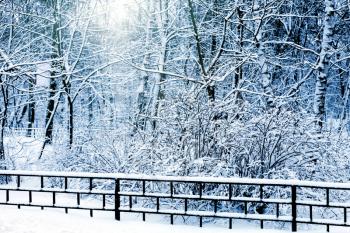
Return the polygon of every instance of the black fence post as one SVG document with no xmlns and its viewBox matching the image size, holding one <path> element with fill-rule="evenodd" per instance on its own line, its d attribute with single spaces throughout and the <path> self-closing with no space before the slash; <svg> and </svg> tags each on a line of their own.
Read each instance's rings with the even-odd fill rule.
<svg viewBox="0 0 350 233">
<path fill-rule="evenodd" d="M 120 205 L 120 198 L 119 194 L 120 190 L 120 181 L 119 179 L 115 179 L 115 220 L 120 221 L 120 209 L 119 211 Z"/>
<path fill-rule="evenodd" d="M 17 175 L 17 188 L 20 188 L 21 184 L 21 176 L 19 175 Z"/>
<path fill-rule="evenodd" d="M 296 188 L 298 188 L 294 185 L 292 185 L 291 188 L 291 199 L 292 205 L 291 203 L 292 213 L 292 232 L 297 232 L 297 208 L 296 201 L 297 197 Z"/>
</svg>

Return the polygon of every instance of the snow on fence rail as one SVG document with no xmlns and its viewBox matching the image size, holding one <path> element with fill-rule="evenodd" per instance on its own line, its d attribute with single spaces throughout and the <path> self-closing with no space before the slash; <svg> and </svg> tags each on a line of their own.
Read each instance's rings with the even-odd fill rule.
<svg viewBox="0 0 350 233">
<path fill-rule="evenodd" d="M 174 216 L 186 216 L 197 217 L 202 227 L 204 218 L 220 218 L 227 219 L 230 230 L 233 224 L 233 219 L 258 220 L 262 229 L 265 221 L 285 222 L 290 223 L 293 232 L 297 231 L 297 224 L 307 224 L 326 225 L 329 232 L 329 226 L 337 226 L 350 227 L 347 216 L 350 207 L 350 203 L 342 202 L 335 202 L 331 199 L 333 191 L 350 192 L 350 183 L 311 182 L 307 181 L 229 178 L 197 177 L 153 176 L 106 173 L 76 173 L 33 171 L 0 171 L 0 178 L 6 182 L 0 186 L 0 192 L 4 192 L 5 200 L 0 202 L 0 205 L 28 206 L 46 208 L 64 208 L 67 214 L 69 209 L 78 209 L 89 210 L 92 218 L 94 211 L 114 211 L 116 221 L 121 219 L 121 213 L 140 213 L 145 222 L 146 214 L 158 214 L 170 216 L 170 223 L 174 224 Z M 305 189 L 312 189 L 323 190 L 325 194 L 323 200 L 304 200 L 301 193 Z M 336 209 L 341 211 L 341 217 L 333 218 L 325 215 L 315 216 L 314 208 Z M 52 201 L 48 203 L 33 202 L 34 193 L 48 193 L 52 195 Z M 58 194 L 74 195 L 76 204 L 57 204 Z M 83 204 L 80 199 L 85 196 L 100 197 L 101 202 L 99 206 L 94 206 Z M 11 192 L 23 192 L 29 194 L 26 201 L 11 201 Z M 255 191 L 256 196 L 248 194 L 242 195 L 236 191 L 243 187 Z M 253 212 L 248 208 L 253 205 L 264 205 L 265 212 Z M 229 208 L 222 208 L 239 203 L 243 206 L 240 213 Z M 267 190 L 277 187 L 281 188 L 284 193 L 273 192 L 275 197 Z M 308 217 L 300 216 L 300 208 L 308 208 Z M 32 182 L 25 182 L 28 177 L 37 180 L 37 185 Z M 285 206 L 289 207 L 283 209 L 288 211 L 281 211 Z M 56 182 L 53 186 L 52 178 Z"/>
</svg>

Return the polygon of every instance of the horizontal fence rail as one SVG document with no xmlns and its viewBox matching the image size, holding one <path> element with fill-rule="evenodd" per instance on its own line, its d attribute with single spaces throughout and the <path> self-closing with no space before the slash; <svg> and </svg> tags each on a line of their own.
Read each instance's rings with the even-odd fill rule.
<svg viewBox="0 0 350 233">
<path fill-rule="evenodd" d="M 63 208 L 67 214 L 69 209 L 88 210 L 92 218 L 94 211 L 109 211 L 114 212 L 116 221 L 121 219 L 121 213 L 140 213 L 144 222 L 147 214 L 155 214 L 169 216 L 170 223 L 174 225 L 174 216 L 197 217 L 201 228 L 205 219 L 216 218 L 226 219 L 231 230 L 234 219 L 254 220 L 259 221 L 262 229 L 265 222 L 279 222 L 290 223 L 292 232 L 297 231 L 297 224 L 305 224 L 326 225 L 329 232 L 330 226 L 350 227 L 350 223 L 347 216 L 350 209 L 350 200 L 346 200 L 350 195 L 350 183 L 335 183 L 288 180 L 280 180 L 229 178 L 154 176 L 133 175 L 104 173 L 74 173 L 0 170 L 0 177 L 3 182 L 0 186 L 0 195 L 5 196 L 0 201 L 0 205 L 27 206 L 45 208 Z M 44 193 L 50 197 L 45 203 L 35 198 L 37 193 Z M 60 195 L 69 195 L 73 203 L 60 202 Z M 15 192 L 21 192 L 27 196 L 26 200 L 15 198 Z M 87 197 L 91 197 L 95 200 L 93 204 L 82 203 Z M 321 194 L 316 197 L 311 195 L 311 193 Z M 314 211 L 320 208 L 324 211 Z M 326 213 L 331 210 L 332 215 Z"/>
</svg>

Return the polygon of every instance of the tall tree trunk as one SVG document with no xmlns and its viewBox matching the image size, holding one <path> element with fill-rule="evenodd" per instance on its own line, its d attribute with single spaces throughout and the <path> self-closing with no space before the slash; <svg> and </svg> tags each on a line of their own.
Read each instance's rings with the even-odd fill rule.
<svg viewBox="0 0 350 233">
<path fill-rule="evenodd" d="M 61 65 L 59 61 L 55 61 L 62 55 L 61 47 L 60 30 L 59 32 L 60 22 L 58 9 L 59 10 L 58 4 L 60 3 L 56 0 L 52 2 L 54 10 L 53 12 L 55 21 L 53 25 L 52 32 L 53 45 L 52 58 L 53 60 L 51 64 L 51 75 L 49 87 L 49 98 L 47 107 L 47 111 L 45 121 L 46 125 L 45 140 L 45 144 L 51 144 L 53 139 L 53 133 L 54 121 L 53 117 L 55 106 L 55 98 L 57 91 L 57 84 L 56 80 L 62 69 Z"/>
<path fill-rule="evenodd" d="M 140 81 L 141 81 L 140 87 L 141 85 L 141 87 L 138 94 L 137 102 L 138 108 L 138 112 L 136 121 L 136 125 L 139 129 L 144 130 L 145 130 L 146 126 L 146 121 L 147 107 L 148 105 L 147 100 L 148 84 L 149 80 L 149 76 L 145 73 L 146 74 L 143 74 Z"/>
<path fill-rule="evenodd" d="M 260 17 L 254 13 L 254 15 L 256 15 L 258 20 L 257 20 L 255 25 L 256 27 L 256 35 L 255 33 L 256 46 L 258 57 L 258 63 L 260 67 L 261 82 L 260 80 L 260 82 L 262 86 L 263 92 L 265 94 L 264 98 L 266 109 L 267 110 L 271 109 L 275 107 L 275 102 L 273 96 L 274 94 L 272 86 L 272 76 L 269 71 L 269 67 L 271 66 L 267 58 L 267 54 L 265 54 L 263 42 L 264 42 L 264 36 L 262 27 L 263 27 L 265 19 Z M 265 14 L 266 12 L 262 13 Z"/>
<path fill-rule="evenodd" d="M 49 93 L 49 98 L 47 107 L 47 111 L 45 121 L 46 124 L 45 141 L 46 144 L 51 144 L 53 140 L 53 130 L 54 122 L 53 117 L 55 106 L 55 98 L 57 90 L 57 84 L 55 80 L 55 78 L 50 78 Z"/>
<path fill-rule="evenodd" d="M 72 148 L 74 137 L 74 102 L 71 96 L 71 85 L 67 80 L 63 80 L 63 84 L 66 96 L 67 96 L 68 118 L 68 124 L 69 144 L 69 148 Z"/>
<path fill-rule="evenodd" d="M 157 120 L 156 118 L 158 117 L 161 105 L 160 106 L 160 101 L 165 98 L 164 87 L 162 83 L 167 77 L 162 72 L 164 72 L 167 58 L 168 40 L 168 36 L 166 30 L 167 23 L 168 19 L 168 14 L 167 1 L 159 1 L 159 8 L 155 7 L 159 12 L 156 17 L 157 24 L 159 32 L 161 38 L 160 45 L 160 50 L 158 64 L 158 69 L 160 72 L 156 76 L 155 85 L 153 93 L 152 116 L 154 118 L 152 121 L 152 130 L 156 129 Z"/>
<path fill-rule="evenodd" d="M 243 25 L 244 21 L 242 20 L 243 18 L 243 11 L 239 8 L 241 7 L 237 7 L 237 10 L 238 24 L 236 28 L 236 32 L 239 37 L 239 50 L 240 54 L 236 54 L 239 55 L 242 53 L 243 45 L 244 29 Z M 233 89 L 239 89 L 240 83 L 242 79 L 243 81 L 243 65 L 240 66 L 236 68 L 234 78 L 233 85 Z M 238 109 L 241 107 L 243 101 L 243 97 L 240 91 L 236 91 L 235 97 L 235 104 L 237 105 Z M 239 118 L 239 113 L 236 113 L 237 117 L 235 118 Z"/>
<path fill-rule="evenodd" d="M 9 94 L 8 85 L 9 79 L 5 74 L 5 77 L 0 77 L 0 85 L 3 101 L 3 107 L 0 106 L 0 162 L 4 161 L 5 159 L 5 155 L 4 136 L 4 132 L 8 115 L 9 99 Z M 9 33 L 7 50 L 7 54 L 10 54 L 12 49 L 12 43 L 14 32 L 14 4 L 13 0 L 11 2 L 11 10 L 12 10 L 10 18 L 10 29 Z M 1 54 L 4 60 L 9 64 L 6 65 L 10 65 L 11 62 L 7 56 L 3 54 Z M 4 169 L 4 166 L 0 166 L 1 169 Z M 3 181 L 0 180 L 2 183 Z"/>
<path fill-rule="evenodd" d="M 1 78 L 0 76 L 0 85 L 2 97 L 3 106 L 0 106 L 0 162 L 5 160 L 5 152 L 4 139 L 4 135 L 7 117 L 8 107 L 9 102 L 8 99 L 8 94 L 7 78 Z"/>
<path fill-rule="evenodd" d="M 272 78 L 268 68 L 269 68 L 265 55 L 261 52 L 259 55 L 259 61 L 261 69 L 262 85 L 264 94 L 266 94 L 267 95 L 265 99 L 266 101 L 266 105 L 267 109 L 271 109 L 275 106 L 275 102 L 273 98 Z"/>
<path fill-rule="evenodd" d="M 150 96 L 149 83 L 149 76 L 147 72 L 142 71 L 141 74 L 140 82 L 140 87 L 137 100 L 138 112 L 137 116 L 136 117 L 136 127 L 142 130 L 146 130 L 147 119 L 146 121 L 147 110 L 149 107 L 149 100 L 148 96 Z M 145 48 L 149 48 L 150 41 L 151 35 L 151 25 L 152 17 L 149 17 L 147 21 L 147 29 L 145 43 Z M 148 53 L 144 58 L 143 61 L 143 68 L 147 69 L 149 64 L 150 56 Z M 146 4 L 149 8 L 150 13 L 150 4 Z"/>
<path fill-rule="evenodd" d="M 89 128 L 93 123 L 94 117 L 94 110 L 93 112 L 94 105 L 94 101 L 92 88 L 88 88 L 87 90 L 88 98 L 88 124 Z"/>
<path fill-rule="evenodd" d="M 36 105 L 35 107 L 34 89 L 36 85 L 36 77 L 28 77 L 28 101 L 27 110 L 28 116 L 27 114 L 28 119 L 27 124 L 27 136 L 30 137 L 32 136 L 33 132 L 34 125 L 35 121 L 35 111 Z M 26 13 L 30 14 L 30 4 L 26 3 L 25 2 L 26 7 L 25 8 Z M 28 25 L 30 22 L 30 17 L 27 17 L 25 21 Z M 30 40 L 33 36 L 32 33 L 29 33 Z M 31 44 L 29 48 L 31 49 L 32 45 Z"/>
<path fill-rule="evenodd" d="M 192 0 L 188 0 L 188 4 L 190 17 L 190 20 L 192 24 L 195 42 L 197 52 L 198 62 L 202 78 L 206 83 L 207 81 L 207 87 L 206 87 L 209 103 L 210 106 L 214 105 L 215 99 L 215 85 L 211 83 L 209 82 L 211 82 L 206 71 L 204 61 L 204 54 L 203 52 L 198 29 L 195 15 Z"/>
<path fill-rule="evenodd" d="M 53 106 L 52 107 L 52 111 L 50 111 L 50 118 L 47 118 L 47 122 L 45 130 L 45 135 L 48 135 L 48 132 L 50 132 L 52 137 L 52 130 L 53 128 L 50 129 L 49 127 L 52 125 L 53 125 L 53 121 L 55 114 L 56 113 L 59 102 L 60 102 L 61 94 L 59 94 L 58 98 L 57 96 L 57 101 L 53 100 L 52 102 Z M 46 138 L 42 146 L 38 160 L 39 159 L 41 159 L 45 148 L 47 144 L 51 143 L 50 142 L 47 137 Z"/>
<path fill-rule="evenodd" d="M 165 79 L 166 78 L 164 74 L 160 73 L 156 75 L 156 81 L 154 91 L 153 101 L 152 116 L 153 117 L 157 118 L 160 108 L 160 101 L 165 98 L 164 94 L 163 85 L 161 84 Z M 158 66 L 158 70 L 162 72 L 165 70 L 166 50 L 167 45 L 163 43 L 162 44 L 162 51 L 160 55 L 159 65 Z M 157 123 L 157 119 L 153 119 L 152 122 L 152 128 L 155 129 Z"/>
<path fill-rule="evenodd" d="M 74 106 L 72 98 L 69 96 L 67 97 L 68 101 L 69 115 L 69 146 L 71 149 L 74 141 L 74 110 Z"/>
<path fill-rule="evenodd" d="M 35 85 L 35 81 L 37 81 L 33 78 L 30 78 L 29 81 L 29 85 L 28 92 L 29 90 L 28 107 L 28 118 L 27 131 L 27 135 L 28 137 L 32 136 L 32 131 L 34 127 L 35 117 L 35 108 L 34 93 L 33 93 Z"/>
<path fill-rule="evenodd" d="M 314 111 L 316 124 L 318 125 L 318 130 L 321 131 L 324 125 L 326 118 L 325 104 L 326 100 L 327 78 L 327 72 L 329 67 L 329 63 L 331 54 L 332 44 L 333 31 L 334 27 L 332 20 L 335 13 L 333 0 L 325 0 L 325 5 L 324 14 L 325 12 L 324 21 L 324 25 L 322 38 L 321 49 L 319 59 L 317 66 L 317 71 L 318 71 L 316 83 L 314 103 Z"/>
</svg>

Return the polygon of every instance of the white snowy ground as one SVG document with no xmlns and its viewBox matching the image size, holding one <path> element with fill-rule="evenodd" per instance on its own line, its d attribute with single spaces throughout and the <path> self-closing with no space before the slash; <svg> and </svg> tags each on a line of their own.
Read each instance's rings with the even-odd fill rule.
<svg viewBox="0 0 350 233">
<path fill-rule="evenodd" d="M 36 208 L 23 208 L 19 210 L 14 207 L 0 206 L 0 233 L 182 233 L 186 232 L 197 233 L 286 233 L 290 230 L 271 230 L 273 229 L 260 230 L 256 225 L 242 224 L 234 224 L 232 230 L 226 229 L 222 227 L 212 225 L 201 228 L 197 226 L 190 226 L 181 224 L 173 225 L 156 221 L 143 222 L 138 220 L 133 220 L 126 218 L 119 222 L 115 221 L 112 214 L 97 214 L 91 219 L 88 212 L 75 212 L 71 211 L 69 214 L 65 214 L 63 210 L 46 210 L 42 211 Z M 331 232 L 336 233 L 345 233 L 350 231 L 350 229 L 339 229 L 331 228 Z M 320 230 L 299 231 L 303 233 L 321 233 L 326 232 L 324 227 Z"/>
</svg>

